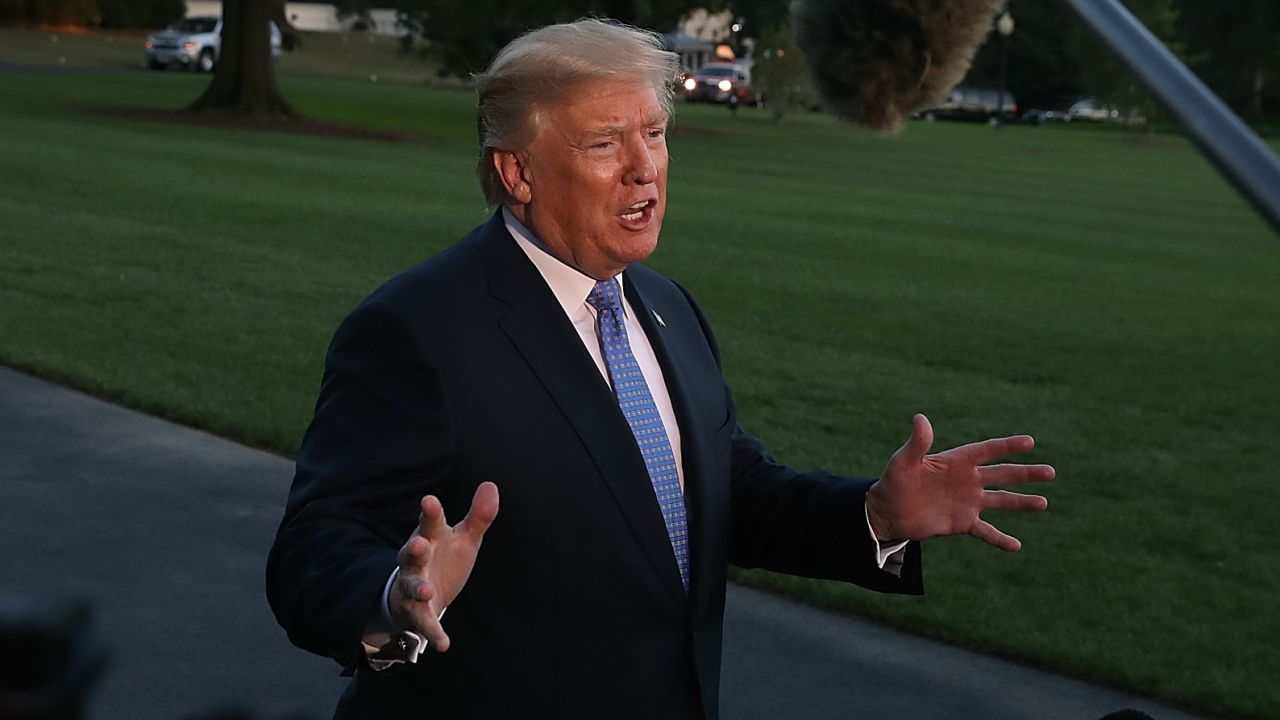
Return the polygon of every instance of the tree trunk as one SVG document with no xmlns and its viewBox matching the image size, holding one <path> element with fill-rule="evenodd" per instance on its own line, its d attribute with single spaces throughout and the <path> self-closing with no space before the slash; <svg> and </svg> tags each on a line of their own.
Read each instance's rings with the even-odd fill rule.
<svg viewBox="0 0 1280 720">
<path fill-rule="evenodd" d="M 213 79 L 203 95 L 190 106 L 189 110 L 199 112 L 220 112 L 259 117 L 291 118 L 297 115 L 283 98 L 276 83 L 271 48 L 269 21 L 275 19 L 278 25 L 284 20 L 284 0 L 223 0 L 221 47 Z M 279 29 L 284 33 L 291 33 L 294 29 L 286 23 Z"/>
</svg>

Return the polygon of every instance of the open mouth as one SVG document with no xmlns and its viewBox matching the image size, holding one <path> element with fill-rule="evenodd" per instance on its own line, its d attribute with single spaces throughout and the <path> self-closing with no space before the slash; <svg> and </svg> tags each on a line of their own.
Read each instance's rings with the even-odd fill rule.
<svg viewBox="0 0 1280 720">
<path fill-rule="evenodd" d="M 623 220 L 629 223 L 639 222 L 647 216 L 652 214 L 653 207 L 656 206 L 656 200 L 645 200 L 632 205 L 628 212 L 624 212 L 620 216 Z"/>
</svg>

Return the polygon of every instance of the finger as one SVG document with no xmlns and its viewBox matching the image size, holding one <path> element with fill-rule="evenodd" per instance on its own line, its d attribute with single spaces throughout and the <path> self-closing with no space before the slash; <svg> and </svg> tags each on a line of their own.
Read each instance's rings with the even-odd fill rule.
<svg viewBox="0 0 1280 720">
<path fill-rule="evenodd" d="M 931 424 L 926 416 L 919 413 L 913 416 L 913 426 L 912 433 L 900 451 L 906 459 L 916 462 L 921 461 L 927 454 L 933 443 L 934 436 Z"/>
<path fill-rule="evenodd" d="M 423 572 L 429 565 L 431 554 L 431 544 L 420 535 L 415 534 L 402 547 L 398 557 L 398 563 L 402 570 L 417 573 Z"/>
<path fill-rule="evenodd" d="M 443 508 L 439 500 L 434 496 L 428 495 L 421 500 L 421 513 L 419 527 L 419 534 L 432 541 L 439 539 L 449 529 L 446 522 Z"/>
<path fill-rule="evenodd" d="M 422 606 L 420 612 L 415 612 L 415 619 L 416 631 L 428 640 L 428 645 L 437 652 L 442 653 L 448 650 L 450 643 L 450 638 L 444 630 L 440 621 L 435 612 L 426 606 Z"/>
<path fill-rule="evenodd" d="M 979 474 L 984 486 L 1019 484 L 1031 482 L 1043 482 L 1052 480 L 1056 475 L 1055 469 L 1049 465 L 998 464 L 979 467 Z"/>
<path fill-rule="evenodd" d="M 997 458 L 1013 454 L 1026 452 L 1034 448 L 1034 439 L 1027 434 L 1007 437 L 990 439 L 959 446 L 947 452 L 976 465 L 984 465 Z"/>
<path fill-rule="evenodd" d="M 981 507 L 985 510 L 1016 511 L 1042 511 L 1048 507 L 1048 499 L 1042 496 L 1015 493 L 1004 491 L 984 491 Z"/>
<path fill-rule="evenodd" d="M 456 529 L 459 532 L 467 535 L 477 542 L 481 540 L 484 534 L 492 523 L 496 516 L 499 508 L 499 493 L 496 485 L 491 482 L 483 482 L 477 489 L 474 495 L 470 510 L 466 516 Z"/>
<path fill-rule="evenodd" d="M 986 521 L 978 520 L 970 530 L 969 534 L 995 547 L 1008 552 L 1017 552 L 1022 546 L 1018 539 L 999 530 Z"/>
<path fill-rule="evenodd" d="M 402 571 L 397 578 L 400 594 L 407 600 L 421 604 L 429 603 L 435 594 L 434 587 L 427 579 L 425 575 L 414 573 L 407 573 Z"/>
<path fill-rule="evenodd" d="M 436 593 L 426 578 L 416 577 L 407 577 L 403 574 L 397 580 L 397 586 L 405 600 L 393 603 L 392 607 L 398 611 L 392 611 L 392 619 L 404 628 L 421 635 L 438 653 L 449 649 L 449 636 L 444 629 L 430 599 Z"/>
</svg>

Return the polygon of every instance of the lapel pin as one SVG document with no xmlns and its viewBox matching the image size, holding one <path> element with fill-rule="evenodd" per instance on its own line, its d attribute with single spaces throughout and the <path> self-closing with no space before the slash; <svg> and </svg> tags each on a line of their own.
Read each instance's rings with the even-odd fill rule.
<svg viewBox="0 0 1280 720">
<path fill-rule="evenodd" d="M 659 325 L 666 328 L 665 322 L 656 310 L 652 310 L 652 313 Z"/>
</svg>

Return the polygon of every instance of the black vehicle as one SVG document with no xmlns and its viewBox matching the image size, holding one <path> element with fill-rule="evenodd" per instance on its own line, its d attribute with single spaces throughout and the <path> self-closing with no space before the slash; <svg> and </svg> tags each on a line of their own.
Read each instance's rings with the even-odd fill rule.
<svg viewBox="0 0 1280 720">
<path fill-rule="evenodd" d="M 916 115 L 926 120 L 950 120 L 994 123 L 999 119 L 1007 123 L 1019 120 L 1017 102 L 1010 93 L 1001 91 L 983 88 L 956 86 L 940 106 L 919 111 Z"/>
<path fill-rule="evenodd" d="M 1033 108 L 1023 113 L 1021 117 L 1021 122 L 1025 125 L 1037 126 L 1042 124 L 1064 122 L 1066 117 L 1065 111 L 1049 109 Z"/>
</svg>

